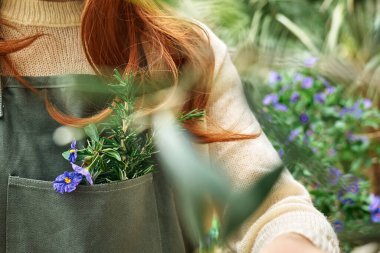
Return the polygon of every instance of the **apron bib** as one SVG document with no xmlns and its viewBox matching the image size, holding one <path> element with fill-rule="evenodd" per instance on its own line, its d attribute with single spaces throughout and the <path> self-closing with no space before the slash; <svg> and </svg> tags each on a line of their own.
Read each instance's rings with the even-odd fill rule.
<svg viewBox="0 0 380 253">
<path fill-rule="evenodd" d="M 2 92 L 3 116 L 0 120 L 0 135 L 1 141 L 0 162 L 0 253 L 10 253 L 93 252 L 164 253 L 173 252 L 177 253 L 186 252 L 184 240 L 174 202 L 172 192 L 162 173 L 156 172 L 132 180 L 92 186 L 80 185 L 75 192 L 62 195 L 53 190 L 52 181 L 65 170 L 71 170 L 70 164 L 61 157 L 61 153 L 69 148 L 57 146 L 52 139 L 53 133 L 60 125 L 49 116 L 45 108 L 43 96 L 36 95 L 21 85 L 14 77 L 2 77 L 3 88 Z M 97 77 L 88 75 L 66 75 L 68 76 L 36 77 L 26 77 L 25 79 L 40 91 L 46 92 L 53 101 L 57 101 L 58 108 L 71 108 L 67 113 L 80 117 L 91 115 L 94 111 L 101 109 L 110 97 Z M 92 84 L 90 94 L 88 90 L 88 84 Z"/>
</svg>

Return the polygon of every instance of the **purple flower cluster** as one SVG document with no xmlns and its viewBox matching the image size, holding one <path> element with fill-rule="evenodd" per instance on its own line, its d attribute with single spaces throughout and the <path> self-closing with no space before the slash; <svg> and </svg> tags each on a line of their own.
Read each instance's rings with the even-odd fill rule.
<svg viewBox="0 0 380 253">
<path fill-rule="evenodd" d="M 267 106 L 270 105 L 278 103 L 279 99 L 279 96 L 277 94 L 273 93 L 266 95 L 263 100 L 262 103 Z"/>
<path fill-rule="evenodd" d="M 344 205 L 352 205 L 354 204 L 354 200 L 348 195 L 353 194 L 357 194 L 359 191 L 359 183 L 357 178 L 354 178 L 349 185 L 342 189 L 338 192 L 338 200 Z"/>
<path fill-rule="evenodd" d="M 295 84 L 296 83 L 301 82 L 303 80 L 304 76 L 300 73 L 297 72 L 294 76 L 293 79 Z"/>
<path fill-rule="evenodd" d="M 304 66 L 310 68 L 314 66 L 319 60 L 319 58 L 315 57 L 310 57 L 304 60 Z"/>
<path fill-rule="evenodd" d="M 342 222 L 343 221 L 337 220 L 333 222 L 333 227 L 336 233 L 339 233 L 343 231 L 344 229 L 344 223 Z"/>
<path fill-rule="evenodd" d="M 341 110 L 340 115 L 341 117 L 347 115 L 347 114 L 352 116 L 356 119 L 360 119 L 362 116 L 364 112 L 363 109 L 369 109 L 372 105 L 372 101 L 369 99 L 364 99 L 359 101 L 358 101 L 351 107 L 345 107 Z"/>
<path fill-rule="evenodd" d="M 364 105 L 364 109 L 369 109 L 372 105 L 372 101 L 370 99 L 366 98 L 364 99 L 360 102 Z"/>
<path fill-rule="evenodd" d="M 309 117 L 306 113 L 302 113 L 299 117 L 299 121 L 300 120 L 302 124 L 307 124 L 309 121 Z"/>
<path fill-rule="evenodd" d="M 305 77 L 302 82 L 301 87 L 304 89 L 310 89 L 313 85 L 314 80 L 313 79 L 312 77 Z"/>
<path fill-rule="evenodd" d="M 279 96 L 277 94 L 273 93 L 266 95 L 263 100 L 262 103 L 267 106 L 272 105 L 273 105 L 276 110 L 284 112 L 288 110 L 288 107 L 285 105 L 279 102 Z"/>
<path fill-rule="evenodd" d="M 357 142 L 359 141 L 363 143 L 368 144 L 370 140 L 369 139 L 367 136 L 363 135 L 356 135 L 351 132 L 348 132 L 346 135 L 348 140 L 351 142 Z"/>
<path fill-rule="evenodd" d="M 321 92 L 320 93 L 316 93 L 314 96 L 314 101 L 315 103 L 324 104 L 326 100 L 326 94 Z"/>
<path fill-rule="evenodd" d="M 333 94 L 336 90 L 336 88 L 332 86 L 327 86 L 325 92 L 328 94 L 326 95 L 330 95 Z"/>
<path fill-rule="evenodd" d="M 298 127 L 297 129 L 292 130 L 288 138 L 289 141 L 293 141 L 300 135 L 301 131 Z"/>
<path fill-rule="evenodd" d="M 370 201 L 369 210 L 371 214 L 371 218 L 372 222 L 376 223 L 380 223 L 380 196 L 377 196 L 373 194 L 370 194 Z"/>
<path fill-rule="evenodd" d="M 272 71 L 269 73 L 268 80 L 270 85 L 272 86 L 277 83 L 281 81 L 282 80 L 282 76 L 277 72 L 276 71 Z"/>
<path fill-rule="evenodd" d="M 288 107 L 285 105 L 280 103 L 276 103 L 275 105 L 274 103 L 274 107 L 276 110 L 284 112 L 288 110 Z"/>
<path fill-rule="evenodd" d="M 338 183 L 340 179 L 343 175 L 343 174 L 338 168 L 334 167 L 333 167 L 332 168 L 331 167 L 329 171 L 330 177 L 330 184 L 332 185 L 336 185 Z"/>
<path fill-rule="evenodd" d="M 279 156 L 282 158 L 285 154 L 284 150 L 281 148 L 278 152 Z"/>
<path fill-rule="evenodd" d="M 77 158 L 77 156 L 76 141 L 74 139 L 71 144 L 71 148 L 69 151 L 69 155 L 68 159 L 71 164 L 74 171 L 70 172 L 65 171 L 65 172 L 57 177 L 53 183 L 53 188 L 54 188 L 56 192 L 63 194 L 64 193 L 68 193 L 74 191 L 76 188 L 81 182 L 83 180 L 83 176 L 85 177 L 88 183 L 92 185 L 93 183 L 90 172 L 87 168 L 83 168 L 79 166 L 74 164 Z"/>
<path fill-rule="evenodd" d="M 292 103 L 296 103 L 300 98 L 300 94 L 297 92 L 293 92 L 293 94 L 291 96 L 290 100 Z"/>
</svg>

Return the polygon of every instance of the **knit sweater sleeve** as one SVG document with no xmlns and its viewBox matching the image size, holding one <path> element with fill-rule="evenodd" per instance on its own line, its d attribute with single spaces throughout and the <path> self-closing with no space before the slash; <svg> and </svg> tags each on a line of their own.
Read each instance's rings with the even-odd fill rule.
<svg viewBox="0 0 380 253">
<path fill-rule="evenodd" d="M 338 242 L 335 233 L 325 217 L 313 207 L 309 194 L 304 187 L 293 178 L 289 172 L 285 171 L 264 204 L 244 223 L 228 244 L 233 250 L 240 253 L 250 252 L 259 253 L 262 248 L 280 235 L 292 232 L 297 233 L 307 238 L 318 247 L 326 252 L 333 253 L 339 252 Z M 256 133 L 261 130 L 258 122 L 245 101 L 240 78 L 231 60 L 225 45 L 206 27 L 213 48 L 215 52 L 216 61 L 214 82 L 206 112 L 211 121 L 226 129 L 231 129 L 240 133 Z M 258 138 L 240 141 L 215 143 L 209 145 L 209 152 L 213 161 L 222 166 L 230 178 L 235 190 L 243 190 L 256 181 L 263 175 L 281 163 L 279 156 L 263 132 Z"/>
</svg>

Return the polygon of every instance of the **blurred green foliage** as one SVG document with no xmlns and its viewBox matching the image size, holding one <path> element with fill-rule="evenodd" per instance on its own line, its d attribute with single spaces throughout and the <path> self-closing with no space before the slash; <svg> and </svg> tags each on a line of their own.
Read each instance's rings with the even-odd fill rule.
<svg viewBox="0 0 380 253">
<path fill-rule="evenodd" d="M 235 59 L 239 67 L 253 71 L 250 76 L 263 76 L 260 69 L 269 65 L 285 68 L 292 68 L 299 63 L 300 56 L 311 55 L 317 56 L 324 62 L 320 66 L 319 72 L 330 79 L 347 86 L 349 91 L 360 92 L 378 103 L 380 94 L 380 89 L 378 83 L 380 72 L 380 42 L 380 0 L 256 0 L 184 0 L 187 11 L 192 9 L 193 16 L 205 22 L 225 41 L 237 52 Z"/>
</svg>

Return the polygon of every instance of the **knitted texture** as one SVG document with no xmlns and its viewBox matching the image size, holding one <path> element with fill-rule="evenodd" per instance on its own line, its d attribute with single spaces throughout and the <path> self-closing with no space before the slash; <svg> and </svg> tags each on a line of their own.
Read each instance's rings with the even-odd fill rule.
<svg viewBox="0 0 380 253">
<path fill-rule="evenodd" d="M 0 11 L 1 17 L 10 23 L 13 27 L 1 26 L 1 36 L 6 40 L 22 38 L 28 35 L 45 34 L 28 47 L 20 51 L 8 55 L 20 75 L 25 76 L 43 76 L 65 74 L 95 74 L 86 58 L 82 47 L 80 35 L 80 17 L 83 5 L 81 1 L 57 2 L 48 2 L 36 0 L 2 0 L 2 5 Z M 1 72 L 5 75 L 10 74 L 10 71 L 4 66 Z"/>
<path fill-rule="evenodd" d="M 47 2 L 35 0 L 3 0 L 1 11 L 1 16 L 15 28 L 1 27 L 2 37 L 7 40 L 40 33 L 46 34 L 24 50 L 9 55 L 17 70 L 22 76 L 42 76 L 72 74 L 95 74 L 85 56 L 81 45 L 79 24 L 81 12 L 81 1 L 57 2 Z M 324 216 L 313 207 L 309 196 L 304 187 L 294 180 L 290 173 L 286 171 L 274 188 L 271 194 L 259 210 L 247 221 L 230 241 L 230 249 L 239 252 L 259 252 L 261 248 L 282 234 L 292 232 L 300 234 L 307 238 L 320 248 L 327 252 L 335 253 L 339 252 L 336 235 Z M 245 101 L 239 76 L 231 61 L 226 46 L 207 27 L 203 26 L 208 33 L 215 53 L 216 60 L 214 84 L 206 112 L 211 119 L 223 128 L 245 133 L 256 133 L 261 131 L 259 124 Z M 250 140 L 211 144 L 203 147 L 210 156 L 213 162 L 221 165 L 229 176 L 235 190 L 244 190 L 263 175 L 281 163 L 279 156 L 265 135 L 261 134 L 258 138 Z M 4 75 L 10 74 L 9 69 L 2 69 Z"/>
</svg>

